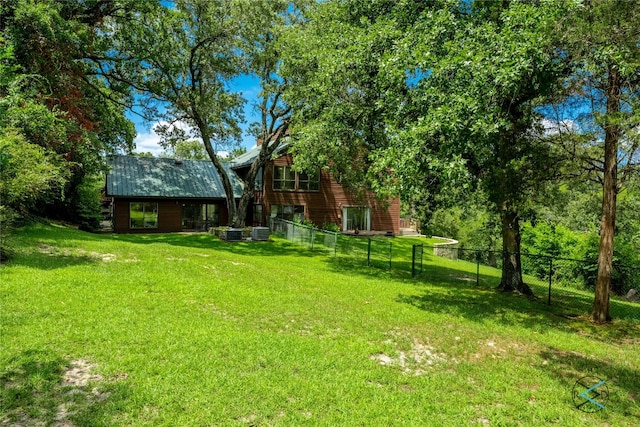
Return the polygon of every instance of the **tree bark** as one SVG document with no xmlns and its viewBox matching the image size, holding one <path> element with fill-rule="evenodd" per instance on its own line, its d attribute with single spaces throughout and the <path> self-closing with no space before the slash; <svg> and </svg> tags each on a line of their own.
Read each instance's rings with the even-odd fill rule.
<svg viewBox="0 0 640 427">
<path fill-rule="evenodd" d="M 204 130 L 204 125 L 200 129 L 205 149 L 217 172 L 222 182 L 227 204 L 228 218 L 228 225 L 233 226 L 237 220 L 237 211 L 233 188 L 229 175 L 215 151 L 208 136 Z"/>
<path fill-rule="evenodd" d="M 607 102 L 607 115 L 609 119 L 605 125 L 603 192 L 602 213 L 600 235 L 600 243 L 598 257 L 598 269 L 592 317 L 595 322 L 602 323 L 612 321 L 609 313 L 610 303 L 609 297 L 611 285 L 616 210 L 618 185 L 617 180 L 617 155 L 620 127 L 616 122 L 616 117 L 620 110 L 620 78 L 618 70 L 610 66 L 606 92 Z"/>
<path fill-rule="evenodd" d="M 518 214 L 508 208 L 504 208 L 501 212 L 503 245 L 502 268 L 502 278 L 498 288 L 505 292 L 519 292 L 528 296 L 534 296 L 531 288 L 523 281 L 522 272 L 520 250 L 521 238 Z"/>
<path fill-rule="evenodd" d="M 236 216 L 237 214 L 236 222 L 234 223 L 234 227 L 241 228 L 245 227 L 246 223 L 247 211 L 252 199 L 253 199 L 254 195 L 255 180 L 257 175 L 257 168 L 254 172 L 254 167 L 252 165 L 247 175 L 243 180 L 244 184 L 243 192 L 239 201 Z"/>
</svg>

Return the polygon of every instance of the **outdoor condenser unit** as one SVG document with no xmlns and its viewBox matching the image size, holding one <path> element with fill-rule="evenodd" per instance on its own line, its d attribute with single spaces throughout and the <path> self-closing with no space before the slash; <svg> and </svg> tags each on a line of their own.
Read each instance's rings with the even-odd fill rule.
<svg viewBox="0 0 640 427">
<path fill-rule="evenodd" d="M 229 241 L 241 241 L 242 239 L 242 229 L 235 229 L 231 228 L 226 230 L 225 229 L 225 233 L 224 240 Z"/>
<path fill-rule="evenodd" d="M 264 241 L 269 240 L 270 229 L 267 227 L 253 227 L 252 230 L 252 240 L 260 241 Z"/>
</svg>

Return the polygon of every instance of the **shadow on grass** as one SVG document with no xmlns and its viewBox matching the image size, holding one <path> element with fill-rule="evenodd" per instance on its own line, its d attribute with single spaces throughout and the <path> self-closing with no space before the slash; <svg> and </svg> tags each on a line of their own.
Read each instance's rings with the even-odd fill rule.
<svg viewBox="0 0 640 427">
<path fill-rule="evenodd" d="M 600 359 L 593 359 L 581 353 L 565 351 L 550 347 L 540 352 L 540 356 L 548 362 L 545 366 L 544 372 L 564 386 L 567 391 L 567 399 L 571 401 L 571 392 L 576 381 L 585 376 L 593 376 L 605 380 L 608 384 L 610 395 L 609 405 L 613 410 L 626 416 L 640 417 L 640 373 L 638 369 L 634 369 L 607 362 Z"/>
<path fill-rule="evenodd" d="M 415 306 L 426 311 L 455 314 L 479 322 L 490 320 L 505 324 L 513 325 L 517 324 L 538 329 L 559 328 L 590 335 L 599 340 L 618 341 L 626 339 L 627 334 L 617 332 L 603 335 L 589 331 L 590 327 L 601 328 L 589 323 L 578 324 L 573 320 L 577 317 L 588 317 L 592 310 L 593 296 L 566 288 L 553 287 L 551 305 L 548 305 L 548 287 L 539 283 L 530 283 L 536 297 L 532 299 L 516 294 L 499 292 L 495 289 L 500 281 L 500 270 L 495 270 L 494 274 L 487 273 L 487 267 L 482 267 L 478 276 L 474 265 L 462 261 L 459 267 L 443 265 L 445 262 L 436 257 L 426 257 L 421 273 L 415 277 L 411 277 L 411 261 L 394 260 L 392 270 L 388 269 L 388 263 L 378 259 L 372 260 L 373 266 L 366 266 L 366 254 L 359 258 L 340 257 L 327 260 L 334 271 L 346 274 L 358 274 L 369 277 L 388 277 L 410 282 L 426 291 L 420 295 L 399 295 L 398 301 Z M 629 303 L 611 300 L 611 311 L 615 317 L 618 330 L 637 331 L 640 326 L 640 313 Z"/>
<path fill-rule="evenodd" d="M 111 239 L 115 241 L 121 241 L 136 244 L 165 244 L 174 246 L 230 252 L 239 255 L 253 256 L 286 255 L 315 256 L 315 252 L 307 250 L 299 246 L 281 239 L 265 241 L 250 241 L 228 242 L 220 239 L 207 233 L 167 233 L 165 234 L 128 234 L 112 235 Z"/>
<path fill-rule="evenodd" d="M 10 360 L 0 373 L 0 426 L 12 425 L 105 426 L 110 425 L 108 420 L 117 414 L 118 403 L 124 401 L 129 393 L 128 388 L 120 383 L 93 382 L 83 385 L 69 384 L 64 374 L 72 363 L 48 351 L 28 350 Z"/>
<path fill-rule="evenodd" d="M 85 254 L 45 253 L 32 253 L 28 256 L 18 256 L 10 260 L 8 265 L 19 265 L 41 270 L 51 270 L 82 265 L 87 265 L 99 263 L 99 258 Z"/>
<path fill-rule="evenodd" d="M 47 226 L 29 230 L 24 237 L 25 243 L 38 246 L 29 257 L 18 257 L 10 262 L 40 269 L 52 269 L 75 265 L 95 263 L 101 259 L 95 255 L 74 251 L 65 252 L 65 241 L 74 243 L 68 246 L 77 247 L 79 241 L 125 242 L 137 245 L 162 244 L 207 250 L 224 251 L 243 256 L 281 256 L 324 257 L 332 270 L 346 274 L 357 274 L 370 277 L 409 281 L 418 286 L 439 287 L 449 300 L 438 301 L 439 295 L 412 296 L 410 302 L 407 296 L 401 296 L 405 301 L 426 310 L 451 311 L 453 306 L 460 306 L 465 300 L 471 305 L 469 317 L 481 319 L 493 311 L 487 309 L 476 314 L 479 296 L 495 310 L 517 310 L 523 313 L 532 313 L 536 316 L 543 313 L 566 317 L 578 316 L 589 313 L 593 302 L 592 297 L 569 289 L 554 287 L 552 291 L 552 307 L 546 306 L 547 288 L 538 284 L 533 288 L 539 299 L 532 300 L 492 291 L 499 282 L 499 271 L 494 275 L 486 273 L 486 268 L 482 268 L 477 284 L 475 264 L 462 261 L 453 267 L 450 262 L 425 253 L 422 271 L 416 278 L 411 278 L 411 245 L 395 245 L 390 269 L 387 250 L 389 239 L 372 246 L 381 249 L 372 254 L 370 261 L 371 266 L 367 265 L 366 239 L 343 239 L 342 246 L 347 245 L 347 254 L 340 253 L 335 258 L 333 251 L 320 247 L 311 250 L 279 238 L 264 242 L 226 242 L 206 233 L 126 234 L 97 235 L 63 227 Z M 611 312 L 618 319 L 640 322 L 640 309 L 627 303 L 612 300 Z M 465 308 L 455 308 L 461 315 L 465 313 Z"/>
<path fill-rule="evenodd" d="M 25 248 L 8 262 L 8 265 L 21 265 L 42 270 L 62 268 L 70 266 L 90 264 L 100 262 L 105 255 L 81 250 L 83 242 L 103 242 L 107 243 L 120 242 L 136 245 L 148 245 L 161 244 L 206 250 L 224 251 L 239 255 L 254 256 L 294 255 L 308 257 L 319 255 L 315 251 L 311 251 L 281 239 L 255 242 L 229 242 L 223 241 L 207 233 L 160 233 L 138 234 L 94 234 L 67 227 L 37 224 L 23 229 L 17 241 L 20 247 Z"/>
</svg>

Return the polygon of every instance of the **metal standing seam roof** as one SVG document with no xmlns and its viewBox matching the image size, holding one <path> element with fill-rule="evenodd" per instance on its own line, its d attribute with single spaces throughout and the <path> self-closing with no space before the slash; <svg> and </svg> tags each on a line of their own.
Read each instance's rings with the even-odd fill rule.
<svg viewBox="0 0 640 427">
<path fill-rule="evenodd" d="M 258 156 L 262 147 L 263 146 L 256 146 L 247 152 L 239 156 L 231 161 L 231 167 L 235 169 L 246 167 L 252 164 L 253 162 Z M 280 144 L 271 157 L 273 158 L 277 157 L 283 153 L 289 144 L 285 141 Z"/>
<path fill-rule="evenodd" d="M 169 198 L 190 198 L 225 199 L 225 194 L 221 179 L 212 162 L 207 160 L 183 160 L 177 163 L 175 159 L 163 158 L 127 156 L 114 156 L 111 160 L 110 168 L 106 182 L 106 194 L 111 197 L 146 197 Z M 229 164 L 225 163 L 224 167 L 229 174 L 234 190 L 234 195 L 237 199 L 242 195 L 243 184 Z"/>
</svg>

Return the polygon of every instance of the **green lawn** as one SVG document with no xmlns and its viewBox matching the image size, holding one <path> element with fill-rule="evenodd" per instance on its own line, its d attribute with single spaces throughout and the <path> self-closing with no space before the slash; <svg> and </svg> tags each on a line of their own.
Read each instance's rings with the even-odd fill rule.
<svg viewBox="0 0 640 427">
<path fill-rule="evenodd" d="M 493 291 L 500 272 L 482 267 L 480 287 L 476 284 L 474 263 L 436 260 L 425 252 L 424 274 L 411 279 L 410 256 L 402 258 L 419 239 L 393 238 L 394 264 L 392 271 L 368 267 L 360 260 L 305 251 L 285 241 L 226 243 L 207 235 L 93 235 L 58 226 L 37 225 L 16 233 L 17 256 L 0 270 L 0 425 L 137 426 L 311 426 L 545 426 L 636 426 L 640 424 L 640 324 L 624 319 L 599 328 L 586 321 L 583 304 L 572 306 L 570 298 L 558 306 Z M 575 408 L 571 394 L 575 381 L 587 375 L 606 379 L 610 397 L 603 411 L 588 414 Z"/>
</svg>

